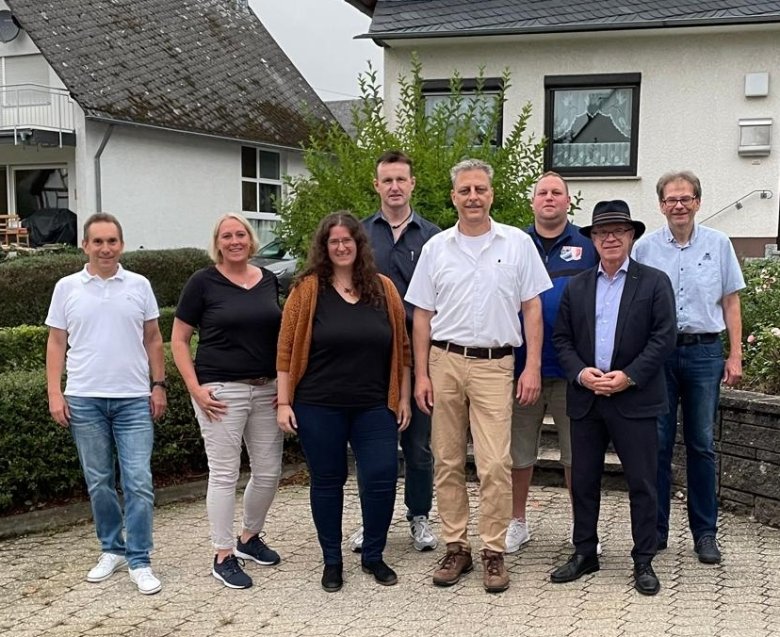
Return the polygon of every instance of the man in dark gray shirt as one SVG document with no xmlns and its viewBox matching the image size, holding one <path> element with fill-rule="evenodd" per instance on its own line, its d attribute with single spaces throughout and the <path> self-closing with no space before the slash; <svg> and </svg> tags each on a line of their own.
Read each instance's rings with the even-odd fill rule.
<svg viewBox="0 0 780 637">
<path fill-rule="evenodd" d="M 371 242 L 378 270 L 392 280 L 403 298 L 406 292 L 424 243 L 441 230 L 411 209 L 410 199 L 415 185 L 412 160 L 401 151 L 387 151 L 377 160 L 374 187 L 380 198 L 380 210 L 362 222 Z M 430 445 L 431 421 L 429 416 L 420 411 L 412 400 L 412 418 L 409 427 L 401 433 L 401 439 L 405 468 L 405 501 L 411 536 L 415 547 L 418 551 L 434 550 L 439 542 L 430 527 L 429 518 L 433 493 L 433 463 Z M 354 552 L 362 549 L 362 527 L 349 538 L 349 546 Z M 408 334 L 412 333 L 412 306 L 405 302 Z"/>
</svg>

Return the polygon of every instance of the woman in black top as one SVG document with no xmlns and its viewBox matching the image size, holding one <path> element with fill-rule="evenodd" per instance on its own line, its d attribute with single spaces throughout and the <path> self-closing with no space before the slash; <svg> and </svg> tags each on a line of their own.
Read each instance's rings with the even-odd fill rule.
<svg viewBox="0 0 780 637">
<path fill-rule="evenodd" d="M 312 242 L 307 267 L 295 283 L 285 306 L 277 359 L 279 386 L 278 423 L 284 432 L 298 433 L 311 475 L 311 508 L 325 562 L 321 585 L 328 592 L 340 590 L 343 582 L 342 537 L 343 487 L 347 477 L 347 442 L 356 456 L 364 531 L 362 568 L 384 586 L 397 583 L 396 574 L 382 559 L 394 506 L 397 472 L 398 429 L 407 428 L 410 418 L 410 355 L 403 304 L 393 282 L 377 273 L 368 241 L 361 224 L 350 213 L 335 213 L 322 220 Z"/>
<path fill-rule="evenodd" d="M 253 581 L 243 570 L 236 556 L 264 565 L 277 564 L 281 558 L 260 539 L 267 513 L 277 490 L 281 467 L 283 437 L 276 424 L 275 410 L 276 394 L 275 367 L 276 347 L 281 318 L 276 277 L 269 271 L 249 264 L 249 258 L 257 251 L 258 243 L 254 230 L 242 216 L 230 213 L 219 218 L 214 228 L 210 254 L 216 264 L 194 273 L 182 291 L 175 317 L 171 343 L 174 360 L 188 389 L 200 427 L 209 464 L 207 504 L 212 540 L 216 551 L 212 575 L 229 588 L 249 588 Z M 246 443 L 252 471 L 243 499 L 243 529 L 238 539 L 232 535 L 236 485 L 239 474 L 242 440 Z M 194 364 L 190 354 L 190 342 L 196 328 L 199 335 Z"/>
</svg>

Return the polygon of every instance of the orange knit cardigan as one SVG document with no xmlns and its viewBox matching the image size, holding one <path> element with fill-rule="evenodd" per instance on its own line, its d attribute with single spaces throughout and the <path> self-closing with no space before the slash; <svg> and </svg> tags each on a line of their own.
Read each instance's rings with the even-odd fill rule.
<svg viewBox="0 0 780 637">
<path fill-rule="evenodd" d="M 316 275 L 309 275 L 292 289 L 285 303 L 278 343 L 276 368 L 279 372 L 289 372 L 289 399 L 292 404 L 296 386 L 303 376 L 307 367 L 312 335 L 313 324 L 319 289 L 319 283 Z M 388 407 L 398 416 L 403 374 L 403 367 L 411 367 L 411 352 L 405 324 L 405 310 L 400 296 L 391 280 L 380 273 L 379 277 L 384 287 L 389 319 L 393 335 L 390 377 L 388 392 Z"/>
</svg>

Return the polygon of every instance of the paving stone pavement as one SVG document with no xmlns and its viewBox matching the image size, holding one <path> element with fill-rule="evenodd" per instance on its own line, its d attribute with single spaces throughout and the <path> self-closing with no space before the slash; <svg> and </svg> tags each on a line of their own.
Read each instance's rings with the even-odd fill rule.
<svg viewBox="0 0 780 637">
<path fill-rule="evenodd" d="M 780 531 L 728 513 L 722 514 L 720 534 L 724 558 L 720 566 L 701 565 L 695 558 L 686 528 L 683 504 L 675 501 L 669 549 L 657 556 L 654 565 L 663 585 L 659 596 L 648 598 L 633 591 L 631 577 L 629 513 L 626 492 L 610 491 L 603 494 L 600 534 L 604 547 L 600 571 L 571 584 L 552 585 L 547 574 L 568 557 L 570 528 L 568 495 L 562 488 L 540 487 L 532 489 L 529 513 L 532 541 L 506 560 L 513 580 L 507 592 L 491 596 L 483 591 L 481 565 L 453 588 L 435 588 L 429 580 L 442 551 L 418 553 L 411 547 L 400 496 L 384 559 L 399 572 L 399 585 L 383 588 L 360 570 L 359 557 L 345 550 L 345 585 L 340 593 L 326 593 L 320 589 L 321 559 L 310 515 L 307 486 L 282 486 L 266 523 L 267 542 L 283 556 L 277 567 L 246 566 L 256 585 L 249 590 L 229 590 L 209 574 L 212 556 L 204 501 L 170 505 L 156 510 L 154 568 L 164 585 L 161 593 L 149 597 L 138 594 L 125 571 L 98 585 L 85 582 L 85 574 L 99 555 L 92 524 L 0 542 L 0 635 L 11 637 L 78 637 L 103 635 L 137 637 L 220 637 L 257 635 L 322 637 L 441 636 L 617 637 L 670 636 L 756 637 L 780 634 Z M 345 538 L 359 522 L 355 481 L 349 479 L 344 520 Z M 477 485 L 470 485 L 472 507 L 476 504 Z"/>
</svg>

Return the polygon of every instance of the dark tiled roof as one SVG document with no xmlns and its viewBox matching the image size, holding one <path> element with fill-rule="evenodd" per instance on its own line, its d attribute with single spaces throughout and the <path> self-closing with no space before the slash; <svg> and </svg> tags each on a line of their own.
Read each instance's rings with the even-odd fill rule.
<svg viewBox="0 0 780 637">
<path fill-rule="evenodd" d="M 377 0 L 368 37 L 380 39 L 411 37 L 430 37 L 522 33 L 544 33 L 709 25 L 780 21 L 780 3 L 715 0 L 686 1 L 664 0 L 605 2 L 600 0 L 471 0 Z"/>
<path fill-rule="evenodd" d="M 348 100 L 344 100 L 328 101 L 324 103 L 344 130 L 352 137 L 356 137 L 357 131 L 354 125 L 353 118 L 353 109 L 359 106 L 362 102 L 358 99 L 352 99 Z"/>
<path fill-rule="evenodd" d="M 252 12 L 239 7 L 237 0 L 7 0 L 10 9 L 85 112 L 87 117 L 131 122 L 296 148 L 307 139 L 314 121 L 333 121 L 329 111 Z"/>
</svg>

